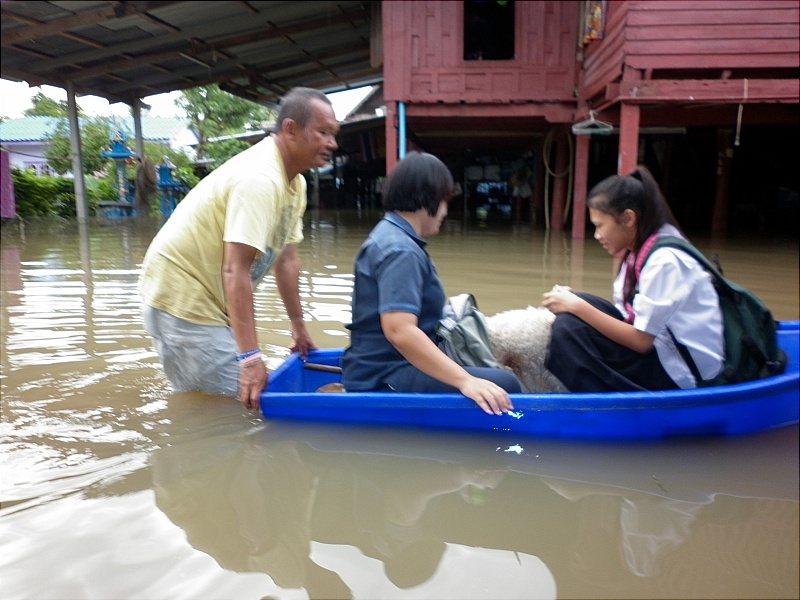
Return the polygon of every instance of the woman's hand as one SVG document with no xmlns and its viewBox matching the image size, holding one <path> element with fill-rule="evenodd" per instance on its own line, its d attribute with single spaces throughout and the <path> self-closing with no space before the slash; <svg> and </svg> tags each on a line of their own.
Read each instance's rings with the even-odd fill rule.
<svg viewBox="0 0 800 600">
<path fill-rule="evenodd" d="M 514 407 L 506 391 L 490 381 L 470 376 L 463 385 L 458 388 L 460 392 L 475 402 L 482 410 L 488 414 L 500 415 L 514 409 Z"/>
<path fill-rule="evenodd" d="M 419 370 L 436 379 L 459 390 L 463 394 L 472 400 L 488 414 L 498 415 L 514 409 L 506 390 L 487 380 L 474 377 L 439 349 L 418 326 L 417 317 L 410 313 L 395 311 L 381 314 L 381 326 L 385 336 L 405 359 Z"/>
</svg>

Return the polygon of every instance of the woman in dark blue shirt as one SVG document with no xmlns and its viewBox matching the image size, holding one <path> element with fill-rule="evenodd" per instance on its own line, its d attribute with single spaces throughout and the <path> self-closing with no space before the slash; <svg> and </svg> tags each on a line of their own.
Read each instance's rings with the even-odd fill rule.
<svg viewBox="0 0 800 600">
<path fill-rule="evenodd" d="M 344 387 L 349 391 L 388 391 L 448 393 L 459 392 L 471 399 L 488 414 L 500 414 L 513 408 L 508 394 L 521 392 L 520 383 L 510 371 L 497 368 L 461 367 L 437 347 L 435 327 L 443 312 L 445 293 L 423 238 L 436 235 L 446 215 L 454 184 L 449 169 L 437 158 L 427 153 L 411 152 L 397 164 L 386 179 L 383 192 L 383 205 L 387 212 L 374 228 L 360 249 L 355 261 L 355 278 L 352 306 L 351 341 L 342 361 Z"/>
</svg>

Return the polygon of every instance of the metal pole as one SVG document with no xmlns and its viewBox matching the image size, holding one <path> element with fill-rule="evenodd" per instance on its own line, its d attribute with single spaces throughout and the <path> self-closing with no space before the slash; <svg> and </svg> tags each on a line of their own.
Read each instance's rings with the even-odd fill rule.
<svg viewBox="0 0 800 600">
<path fill-rule="evenodd" d="M 401 160 L 405 157 L 406 151 L 406 125 L 405 106 L 404 102 L 398 102 L 398 118 L 399 134 L 398 153 Z"/>
</svg>

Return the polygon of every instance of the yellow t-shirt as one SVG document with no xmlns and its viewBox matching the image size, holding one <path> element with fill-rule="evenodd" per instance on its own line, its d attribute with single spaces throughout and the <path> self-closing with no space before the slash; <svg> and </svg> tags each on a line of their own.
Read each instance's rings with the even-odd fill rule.
<svg viewBox="0 0 800 600">
<path fill-rule="evenodd" d="M 273 138 L 267 138 L 232 158 L 201 180 L 178 205 L 151 243 L 143 261 L 140 289 L 145 302 L 149 305 L 190 322 L 206 325 L 229 325 L 222 281 L 223 242 L 239 242 L 255 248 L 257 253 L 251 272 L 254 289 L 269 269 L 277 256 L 287 244 L 296 244 L 303 240 L 303 217 L 306 206 L 306 180 L 299 174 L 290 183 L 287 179 L 282 159 Z"/>
</svg>

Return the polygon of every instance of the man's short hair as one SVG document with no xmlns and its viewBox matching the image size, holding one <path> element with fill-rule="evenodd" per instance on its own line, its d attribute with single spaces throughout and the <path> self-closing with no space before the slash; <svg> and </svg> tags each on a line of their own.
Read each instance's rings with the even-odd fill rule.
<svg viewBox="0 0 800 600">
<path fill-rule="evenodd" d="M 313 112 L 311 106 L 312 100 L 319 100 L 332 106 L 330 99 L 323 93 L 317 89 L 305 87 L 297 87 L 291 89 L 282 99 L 279 106 L 279 111 L 276 124 L 277 130 L 281 130 L 284 119 L 291 119 L 297 123 L 302 127 L 306 127 L 312 119 Z"/>
</svg>

